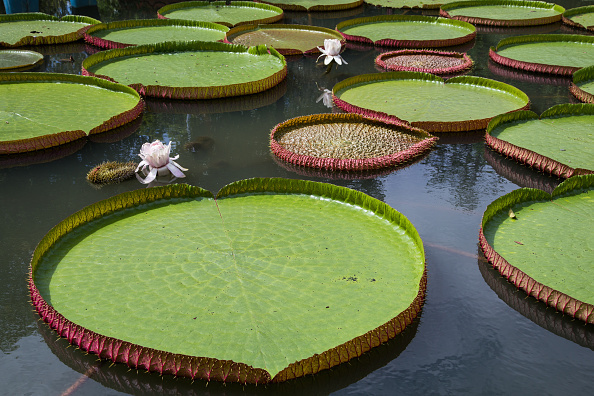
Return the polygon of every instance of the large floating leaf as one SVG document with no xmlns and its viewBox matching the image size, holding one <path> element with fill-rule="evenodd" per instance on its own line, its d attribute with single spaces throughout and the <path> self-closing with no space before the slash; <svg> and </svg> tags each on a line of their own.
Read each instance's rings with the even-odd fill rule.
<svg viewBox="0 0 594 396">
<path fill-rule="evenodd" d="M 465 43 L 473 39 L 476 35 L 476 27 L 466 22 L 443 18 L 425 16 L 403 15 L 384 15 L 352 19 L 341 22 L 336 26 L 336 30 L 340 31 L 348 41 L 359 42 L 384 46 L 390 46 L 414 48 L 425 48 L 451 46 Z"/>
<path fill-rule="evenodd" d="M 587 67 L 583 68 L 573 73 L 573 80 L 570 86 L 570 92 L 579 99 L 583 102 L 590 103 L 594 103 L 594 65 Z"/>
<path fill-rule="evenodd" d="M 271 149 L 274 154 L 286 161 L 296 165 L 323 169 L 355 171 L 369 170 L 404 164 L 424 154 L 432 148 L 437 139 L 424 131 L 404 125 L 395 125 L 367 119 L 355 114 L 319 114 L 294 118 L 277 125 L 271 133 Z"/>
<path fill-rule="evenodd" d="M 348 9 L 357 7 L 363 4 L 364 0 L 258 0 L 259 2 L 274 5 L 287 11 L 335 11 Z"/>
<path fill-rule="evenodd" d="M 18 69 L 31 68 L 42 63 L 44 58 L 42 54 L 34 51 L 24 50 L 0 50 L 0 71 L 4 71 Z"/>
<path fill-rule="evenodd" d="M 538 1 L 508 0 L 476 0 L 474 1 L 462 1 L 446 3 L 441 6 L 440 11 L 441 16 L 465 21 L 474 24 L 481 24 L 493 26 L 528 26 L 554 23 L 560 20 L 565 9 L 559 5 Z"/>
<path fill-rule="evenodd" d="M 365 0 L 365 4 L 366 3 L 373 5 L 382 7 L 401 8 L 413 8 L 434 9 L 438 9 L 444 3 L 448 0 Z"/>
<path fill-rule="evenodd" d="M 417 231 L 403 215 L 381 202 L 357 191 L 328 184 L 282 179 L 249 179 L 226 186 L 214 197 L 210 192 L 184 184 L 129 192 L 92 205 L 62 221 L 42 239 L 31 260 L 30 288 L 32 300 L 42 318 L 61 334 L 82 349 L 140 369 L 195 378 L 257 383 L 284 380 L 314 373 L 346 361 L 395 336 L 420 312 L 426 283 L 423 246 Z"/>
<path fill-rule="evenodd" d="M 36 45 L 64 43 L 78 40 L 82 37 L 86 28 L 92 24 L 100 23 L 101 22 L 89 17 L 69 15 L 59 18 L 49 15 L 41 13 L 19 13 L 21 14 L 0 15 L 0 47 L 14 47 L 28 45 Z"/>
<path fill-rule="evenodd" d="M 481 246 L 485 255 L 495 268 L 512 283 L 534 297 L 562 312 L 589 323 L 594 323 L 594 290 L 591 285 L 594 280 L 594 250 L 592 249 L 591 214 L 594 209 L 594 175 L 572 177 L 557 187 L 551 195 L 542 191 L 524 188 L 512 192 L 496 200 L 488 206 L 483 216 L 481 229 L 479 237 Z M 515 215 L 513 219 L 509 214 L 510 209 Z"/>
<path fill-rule="evenodd" d="M 594 31 L 594 6 L 584 6 L 570 9 L 564 12 L 562 18 L 563 22 L 573 27 Z"/>
<path fill-rule="evenodd" d="M 103 51 L 90 56 L 83 61 L 83 74 L 97 76 L 131 86 L 143 95 L 179 99 L 209 99 L 258 93 L 277 85 L 286 77 L 287 70 L 285 58 L 272 48 L 270 50 L 265 46 L 250 47 L 214 42 L 167 42 L 155 44 Z"/>
<path fill-rule="evenodd" d="M 501 40 L 496 47 L 491 47 L 489 55 L 492 60 L 503 65 L 528 71 L 535 72 L 569 75 L 581 68 L 592 65 L 594 57 L 594 36 L 551 34 L 543 34 L 541 35 L 529 35 L 510 37 Z"/>
<path fill-rule="evenodd" d="M 158 17 L 220 23 L 229 27 L 236 26 L 242 24 L 264 24 L 276 22 L 283 18 L 283 10 L 277 7 L 270 5 L 244 1 L 216 1 L 212 2 L 204 1 L 190 1 L 176 3 L 164 6 L 158 10 Z"/>
<path fill-rule="evenodd" d="M 324 47 L 324 40 L 331 39 L 335 39 L 339 40 L 344 44 L 344 37 L 338 32 L 327 28 L 301 25 L 287 25 L 276 24 L 272 25 L 242 25 L 234 28 L 229 31 L 226 36 L 226 41 L 232 43 L 246 46 L 263 45 L 273 47 L 283 55 L 299 55 L 305 53 L 319 53 L 318 47 Z"/>
<path fill-rule="evenodd" d="M 132 45 L 138 45 L 169 41 L 220 41 L 224 39 L 226 33 L 229 29 L 228 27 L 210 22 L 202 22 L 168 19 L 142 19 L 140 20 L 128 20 L 94 25 L 86 31 L 84 37 L 86 42 L 104 48 L 123 48 Z"/>
<path fill-rule="evenodd" d="M 346 111 L 394 121 L 406 120 L 414 126 L 432 132 L 442 132 L 465 131 L 485 128 L 492 117 L 504 113 L 527 108 L 530 100 L 523 92 L 510 85 L 480 77 L 466 76 L 454 77 L 446 81 L 439 77 L 431 74 L 411 72 L 390 72 L 385 73 L 361 75 L 349 78 L 335 85 L 333 89 L 334 103 Z"/>
<path fill-rule="evenodd" d="M 486 143 L 495 150 L 541 171 L 550 173 L 560 177 L 567 178 L 572 176 L 577 172 L 594 172 L 594 157 L 591 153 L 594 149 L 594 104 L 565 104 L 552 107 L 543 113 L 540 118 L 535 113 L 528 111 L 505 114 L 494 118 L 488 125 L 486 139 Z"/>
<path fill-rule="evenodd" d="M 131 88 L 100 79 L 75 75 L 47 73 L 1 73 L 0 78 L 0 153 L 4 154 L 25 152 L 47 148 L 67 143 L 89 135 L 107 131 L 129 122 L 134 119 L 142 112 L 143 104 L 138 94 Z"/>
</svg>

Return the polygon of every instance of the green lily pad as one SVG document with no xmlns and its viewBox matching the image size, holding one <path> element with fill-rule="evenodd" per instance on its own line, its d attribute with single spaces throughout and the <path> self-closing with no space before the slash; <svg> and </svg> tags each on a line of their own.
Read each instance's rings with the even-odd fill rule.
<svg viewBox="0 0 594 396">
<path fill-rule="evenodd" d="M 130 122 L 142 112 L 143 104 L 138 94 L 129 87 L 99 79 L 75 75 L 47 73 L 0 73 L 0 154 L 18 153 L 43 149 L 67 143 L 94 134 L 104 132 Z"/>
<path fill-rule="evenodd" d="M 226 34 L 226 41 L 248 47 L 256 45 L 266 45 L 274 48 L 280 53 L 284 55 L 299 55 L 305 53 L 319 53 L 318 47 L 324 47 L 324 40 L 329 39 L 337 39 L 344 43 L 344 37 L 338 32 L 327 28 L 301 25 L 287 25 L 275 24 L 273 25 L 244 25 L 233 28 Z"/>
<path fill-rule="evenodd" d="M 563 13 L 562 19 L 564 23 L 570 25 L 570 26 L 588 30 L 590 31 L 594 31 L 594 6 L 586 6 L 574 8 L 567 10 Z"/>
<path fill-rule="evenodd" d="M 188 1 L 171 4 L 163 7 L 157 11 L 159 18 L 169 18 L 218 23 L 226 26 L 231 27 L 243 24 L 265 24 L 277 22 L 284 17 L 283 9 L 270 5 L 244 1 L 216 1 L 212 2 L 204 1 Z"/>
<path fill-rule="evenodd" d="M 548 73 L 564 75 L 570 75 L 580 68 L 592 65 L 594 58 L 594 37 L 581 35 L 544 34 L 540 35 L 525 35 L 505 38 L 498 43 L 496 47 L 491 47 L 489 55 L 492 60 L 506 66 L 533 72 Z"/>
<path fill-rule="evenodd" d="M 580 69 L 573 74 L 573 80 L 570 86 L 570 92 L 580 100 L 580 101 L 588 103 L 594 103 L 594 65 Z"/>
<path fill-rule="evenodd" d="M 373 5 L 382 7 L 401 8 L 412 8 L 435 9 L 439 9 L 441 5 L 448 0 L 365 0 L 365 4 L 366 3 Z"/>
<path fill-rule="evenodd" d="M 44 56 L 38 52 L 27 50 L 0 50 L 0 70 L 3 71 L 14 69 L 30 68 L 40 64 L 43 62 Z"/>
<path fill-rule="evenodd" d="M 0 47 L 13 47 L 29 45 L 39 45 L 65 43 L 77 40 L 83 37 L 84 29 L 93 24 L 101 22 L 89 17 L 69 15 L 59 18 L 47 14 L 39 13 L 17 13 L 19 14 L 0 15 Z"/>
<path fill-rule="evenodd" d="M 592 154 L 594 147 L 594 104 L 565 104 L 552 107 L 543 113 L 540 117 L 535 113 L 528 111 L 511 113 L 495 117 L 488 125 L 485 143 L 495 150 L 518 161 L 542 171 L 566 178 L 573 176 L 577 169 L 594 173 L 594 158 Z"/>
<path fill-rule="evenodd" d="M 414 126 L 430 132 L 443 132 L 466 131 L 486 128 L 489 120 L 499 114 L 529 108 L 529 99 L 524 93 L 513 86 L 485 78 L 469 76 L 460 76 L 451 78 L 446 81 L 440 77 L 430 74 L 414 72 L 390 72 L 355 76 L 342 81 L 334 86 L 333 91 L 334 104 L 346 111 L 358 113 L 371 117 L 386 118 L 395 122 L 406 120 Z"/>
<path fill-rule="evenodd" d="M 261 0 L 262 3 L 274 5 L 286 11 L 307 11 L 311 12 L 316 11 L 332 11 L 343 10 L 357 7 L 362 5 L 364 1 L 362 0 Z"/>
<path fill-rule="evenodd" d="M 591 237 L 591 214 L 594 207 L 594 175 L 586 175 L 572 177 L 558 186 L 551 195 L 540 190 L 526 189 L 519 189 L 499 198 L 489 205 L 484 213 L 479 237 L 482 250 L 495 268 L 512 283 L 534 297 L 564 313 L 589 323 L 594 323 L 594 291 L 591 286 L 594 281 L 594 250 L 590 249 Z"/>
<path fill-rule="evenodd" d="M 459 45 L 472 40 L 476 35 L 476 29 L 471 23 L 444 18 L 426 16 L 402 15 L 384 15 L 380 16 L 358 18 L 340 22 L 335 29 L 342 33 L 348 41 L 366 43 L 381 46 L 391 46 L 413 48 L 429 48 Z"/>
<path fill-rule="evenodd" d="M 440 16 L 465 21 L 474 24 L 482 24 L 492 26 L 527 26 L 549 24 L 561 20 L 564 8 L 556 4 L 538 1 L 506 0 L 478 0 L 474 1 L 460 1 L 443 4 L 440 9 Z"/>
<path fill-rule="evenodd" d="M 62 335 L 84 350 L 115 361 L 164 374 L 225 381 L 260 383 L 284 380 L 318 372 L 355 357 L 400 333 L 416 316 L 421 308 L 426 282 L 423 245 L 416 230 L 406 218 L 386 204 L 357 191 L 328 184 L 286 179 L 250 179 L 228 185 L 214 197 L 210 192 L 184 184 L 132 191 L 91 205 L 58 224 L 40 242 L 31 261 L 30 287 L 32 300 L 42 318 Z"/>
<path fill-rule="evenodd" d="M 143 20 L 130 20 L 99 24 L 91 27 L 86 31 L 84 37 L 86 42 L 104 48 L 122 48 L 133 45 L 138 45 L 169 41 L 222 41 L 229 28 L 222 25 L 209 22 L 202 22 L 167 19 L 147 19 Z"/>
<path fill-rule="evenodd" d="M 275 50 L 265 46 L 247 47 L 216 42 L 167 42 L 103 51 L 88 57 L 82 62 L 83 74 L 106 78 L 133 87 L 142 95 L 178 99 L 210 99 L 251 94 L 261 92 L 278 84 L 286 77 L 287 70 L 285 58 Z"/>
</svg>

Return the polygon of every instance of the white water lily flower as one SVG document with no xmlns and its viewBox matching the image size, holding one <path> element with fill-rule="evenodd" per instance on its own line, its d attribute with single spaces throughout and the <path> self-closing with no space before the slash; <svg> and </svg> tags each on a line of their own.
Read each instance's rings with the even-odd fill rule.
<svg viewBox="0 0 594 396">
<path fill-rule="evenodd" d="M 324 64 L 327 65 L 333 60 L 339 65 L 345 64 L 349 64 L 340 56 L 341 47 L 342 47 L 340 40 L 336 39 L 324 39 L 324 48 L 317 47 L 322 53 L 317 60 L 319 60 L 323 56 L 325 56 Z"/>
<path fill-rule="evenodd" d="M 323 103 L 326 107 L 331 108 L 333 107 L 332 92 L 332 91 L 328 89 L 324 89 L 322 94 L 317 98 L 316 103 L 317 103 L 321 100 L 323 100 Z"/>
<path fill-rule="evenodd" d="M 151 143 L 144 143 L 141 148 L 139 156 L 140 156 L 142 160 L 137 167 L 136 172 L 142 169 L 143 171 L 148 167 L 150 171 L 144 180 L 139 177 L 139 180 L 144 184 L 148 184 L 154 180 L 158 175 L 173 174 L 175 177 L 182 178 L 186 175 L 181 171 L 185 171 L 189 170 L 182 167 L 173 160 L 179 159 L 179 155 L 172 158 L 169 157 L 170 153 L 171 141 L 167 146 L 158 140 L 156 140 Z"/>
</svg>

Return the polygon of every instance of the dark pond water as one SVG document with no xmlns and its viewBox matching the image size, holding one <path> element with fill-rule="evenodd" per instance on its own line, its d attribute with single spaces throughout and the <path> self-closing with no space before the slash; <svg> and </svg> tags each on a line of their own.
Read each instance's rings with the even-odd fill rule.
<svg viewBox="0 0 594 396">
<path fill-rule="evenodd" d="M 348 63 L 326 74 L 311 57 L 290 61 L 287 81 L 275 89 L 255 96 L 210 102 L 175 103 L 150 100 L 142 119 L 133 125 L 134 129 L 121 131 L 127 137 L 111 142 L 90 141 L 82 147 L 69 147 L 70 154 L 50 162 L 12 166 L 4 158 L 0 166 L 0 393 L 10 395 L 223 394 L 357 394 L 366 395 L 415 394 L 489 394 L 558 395 L 591 393 L 594 380 L 594 332 L 592 327 L 566 318 L 513 288 L 486 263 L 477 247 L 479 224 L 485 207 L 496 198 L 523 185 L 550 190 L 560 181 L 515 164 L 484 147 L 482 132 L 444 135 L 436 149 L 414 164 L 374 175 L 325 174 L 291 169 L 275 161 L 268 150 L 269 131 L 278 123 L 295 116 L 333 111 L 316 102 L 319 87 L 330 88 L 337 82 L 354 75 L 376 71 L 373 60 L 380 52 L 348 49 L 342 54 Z M 105 160 L 138 161 L 137 154 L 142 143 L 156 139 L 171 142 L 180 164 L 190 169 L 184 182 L 214 191 L 233 181 L 253 177 L 300 178 L 331 183 L 360 190 L 391 205 L 412 220 L 425 244 L 428 273 L 427 299 L 419 319 L 399 337 L 356 360 L 326 372 L 278 386 L 254 388 L 161 377 L 102 362 L 69 346 L 39 321 L 30 304 L 26 283 L 29 261 L 36 244 L 50 228 L 70 214 L 94 202 L 127 191 L 145 187 L 135 180 L 99 189 L 88 185 L 84 177 L 90 168 Z M 537 33 L 579 33 L 557 24 L 529 29 L 480 29 L 476 40 L 458 50 L 467 51 L 476 63 L 470 74 L 499 80 L 513 85 L 529 94 L 533 110 L 539 113 L 556 104 L 575 102 L 567 88 L 569 79 L 523 74 L 501 68 L 488 61 L 488 48 L 509 35 Z M 36 48 L 47 56 L 40 70 L 79 74 L 81 61 L 96 49 L 77 44 Z M 130 2 L 114 0 L 101 2 L 96 14 L 102 21 L 152 17 L 163 2 Z M 310 24 L 332 28 L 340 21 L 355 17 L 392 13 L 421 13 L 364 6 L 353 11 L 334 14 L 287 13 L 286 23 Z M 183 145 L 201 137 L 213 138 L 215 144 L 207 151 L 188 152 Z M 42 9 L 58 15 L 71 12 L 64 2 L 42 2 Z M 566 8 L 591 5 L 593 1 L 559 1 Z M 146 241 L 146 248 L 165 248 Z"/>
</svg>

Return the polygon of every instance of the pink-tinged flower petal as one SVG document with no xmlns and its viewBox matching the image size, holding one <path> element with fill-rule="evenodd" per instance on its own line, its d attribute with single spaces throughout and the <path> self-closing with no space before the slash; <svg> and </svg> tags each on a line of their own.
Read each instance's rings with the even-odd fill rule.
<svg viewBox="0 0 594 396">
<path fill-rule="evenodd" d="M 177 163 L 175 161 L 171 160 L 170 163 L 171 163 L 181 170 L 183 171 L 187 171 L 189 170 L 181 166 Z"/>
<path fill-rule="evenodd" d="M 324 65 L 326 65 L 330 64 L 330 63 L 333 59 L 334 58 L 330 56 L 326 56 L 325 60 L 324 61 Z"/>
<path fill-rule="evenodd" d="M 148 184 L 156 178 L 157 174 L 157 168 L 151 168 L 150 172 L 149 173 L 145 179 L 143 179 L 137 174 L 136 174 L 139 181 L 144 184 Z"/>
<path fill-rule="evenodd" d="M 142 166 L 143 168 L 146 167 L 148 164 L 149 163 L 144 160 L 142 160 L 138 165 L 135 171 L 136 172 L 138 172 L 141 168 Z"/>
<path fill-rule="evenodd" d="M 181 178 L 185 177 L 185 174 L 175 166 L 174 167 L 173 163 L 170 163 L 166 165 L 166 166 L 173 175 L 179 178 Z"/>
</svg>

